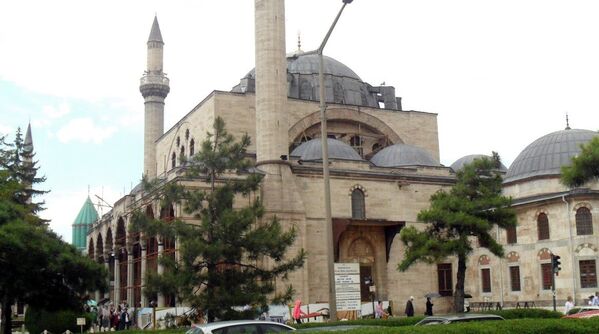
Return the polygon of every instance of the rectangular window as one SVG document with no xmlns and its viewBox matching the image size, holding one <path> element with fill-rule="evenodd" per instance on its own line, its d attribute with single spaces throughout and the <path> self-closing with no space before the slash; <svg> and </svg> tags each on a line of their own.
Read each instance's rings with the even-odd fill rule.
<svg viewBox="0 0 599 334">
<path fill-rule="evenodd" d="M 510 268 L 509 266 L 510 275 L 511 287 L 511 291 L 521 291 L 520 275 L 519 266 L 511 266 Z"/>
<path fill-rule="evenodd" d="M 595 260 L 580 260 L 579 263 L 580 272 L 581 288 L 593 288 L 597 287 L 596 264 Z"/>
<path fill-rule="evenodd" d="M 516 228 L 514 225 L 513 227 L 509 227 L 506 229 L 507 237 L 507 243 L 510 244 L 516 244 L 517 242 L 517 235 Z"/>
<path fill-rule="evenodd" d="M 490 269 L 488 268 L 484 268 L 486 269 L 481 269 L 482 287 L 482 292 L 485 293 L 490 293 L 491 291 L 491 280 Z"/>
<path fill-rule="evenodd" d="M 439 294 L 442 296 L 453 296 L 452 285 L 452 267 L 451 263 L 437 264 L 438 278 Z"/>
<path fill-rule="evenodd" d="M 542 289 L 545 290 L 550 290 L 552 287 L 552 283 L 553 273 L 552 264 L 550 263 L 543 263 L 542 265 L 541 263 L 542 281 Z"/>
</svg>

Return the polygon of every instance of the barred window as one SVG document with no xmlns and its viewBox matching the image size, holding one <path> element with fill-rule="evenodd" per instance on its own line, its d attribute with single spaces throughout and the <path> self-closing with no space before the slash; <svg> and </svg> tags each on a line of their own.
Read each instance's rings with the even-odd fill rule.
<svg viewBox="0 0 599 334">
<path fill-rule="evenodd" d="M 189 147 L 189 153 L 190 151 L 189 156 L 192 157 L 195 153 L 195 142 L 193 138 L 190 140 Z"/>
<path fill-rule="evenodd" d="M 352 213 L 352 218 L 357 219 L 365 219 L 365 197 L 363 191 L 359 189 L 354 189 L 351 195 Z"/>
<path fill-rule="evenodd" d="M 575 219 L 576 217 L 576 225 L 577 235 L 593 235 L 592 216 L 589 209 L 585 207 L 580 207 L 576 212 Z"/>
<path fill-rule="evenodd" d="M 510 244 L 516 244 L 517 242 L 517 235 L 516 226 L 512 226 L 507 228 L 506 227 L 507 239 L 507 243 Z"/>
<path fill-rule="evenodd" d="M 537 218 L 537 220 L 538 240 L 545 240 L 550 239 L 549 223 L 548 220 L 547 215 L 544 213 L 540 213 Z"/>
<path fill-rule="evenodd" d="M 437 265 L 438 278 L 439 294 L 442 296 L 452 296 L 453 292 L 452 287 L 452 267 L 451 263 L 443 263 Z"/>
<path fill-rule="evenodd" d="M 581 260 L 579 262 L 580 274 L 581 288 L 593 288 L 597 287 L 596 264 L 595 260 Z"/>
<path fill-rule="evenodd" d="M 171 168 L 175 168 L 176 166 L 176 153 L 173 152 L 171 158 Z"/>
<path fill-rule="evenodd" d="M 510 268 L 509 266 L 510 275 L 511 287 L 511 291 L 521 291 L 520 274 L 519 266 L 511 266 Z"/>
<path fill-rule="evenodd" d="M 552 280 L 553 272 L 552 263 L 543 263 L 542 265 L 541 263 L 542 284 L 542 289 L 545 290 L 550 290 L 552 287 Z"/>
<path fill-rule="evenodd" d="M 482 288 L 482 292 L 485 293 L 490 293 L 491 291 L 491 280 L 490 269 L 488 268 L 484 268 L 486 269 L 481 269 Z"/>
</svg>

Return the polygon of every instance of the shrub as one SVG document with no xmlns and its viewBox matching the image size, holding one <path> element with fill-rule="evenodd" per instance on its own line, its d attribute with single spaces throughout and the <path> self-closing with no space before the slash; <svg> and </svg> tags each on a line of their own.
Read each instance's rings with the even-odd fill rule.
<svg viewBox="0 0 599 334">
<path fill-rule="evenodd" d="M 544 309 L 534 308 L 520 308 L 518 309 L 511 309 L 501 310 L 487 311 L 482 313 L 495 314 L 501 316 L 505 319 L 511 319 L 534 318 L 559 318 L 563 316 L 563 313 Z"/>
<path fill-rule="evenodd" d="M 81 311 L 68 310 L 54 311 L 49 311 L 37 309 L 33 307 L 28 307 L 25 317 L 25 325 L 30 334 L 38 334 L 45 330 L 47 330 L 54 334 L 58 334 L 62 333 L 68 329 L 69 330 L 76 333 L 80 332 L 80 326 L 77 326 L 76 319 L 80 317 L 86 317 L 86 325 L 83 329 L 85 330 L 89 328 L 92 322 L 92 314 L 85 314 Z"/>
</svg>

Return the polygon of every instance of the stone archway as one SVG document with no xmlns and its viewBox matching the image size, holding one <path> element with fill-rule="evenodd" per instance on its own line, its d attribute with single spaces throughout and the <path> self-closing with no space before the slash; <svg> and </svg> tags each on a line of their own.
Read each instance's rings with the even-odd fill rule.
<svg viewBox="0 0 599 334">
<path fill-rule="evenodd" d="M 367 156 L 389 145 L 400 143 L 404 143 L 398 134 L 384 122 L 378 118 L 369 114 L 355 109 L 343 108 L 332 108 L 327 110 L 327 123 L 329 136 L 335 136 L 335 138 L 343 141 L 355 148 L 363 157 Z M 317 111 L 306 116 L 297 122 L 289 129 L 288 134 L 289 142 L 292 149 L 308 138 L 320 137 L 320 112 Z"/>
</svg>

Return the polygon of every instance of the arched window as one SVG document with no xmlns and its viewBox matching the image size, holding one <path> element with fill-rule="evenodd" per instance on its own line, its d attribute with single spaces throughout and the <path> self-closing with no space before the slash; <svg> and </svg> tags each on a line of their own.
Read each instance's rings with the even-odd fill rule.
<svg viewBox="0 0 599 334">
<path fill-rule="evenodd" d="M 179 147 L 180 145 L 180 137 L 177 137 L 176 140 L 176 146 Z"/>
<path fill-rule="evenodd" d="M 176 153 L 173 152 L 171 158 L 171 167 L 174 168 L 175 168 L 176 164 Z"/>
<path fill-rule="evenodd" d="M 183 162 L 185 158 L 185 147 L 183 146 L 181 146 L 180 152 L 180 156 L 179 158 L 181 162 Z"/>
<path fill-rule="evenodd" d="M 185 139 L 188 140 L 190 135 L 190 133 L 189 129 L 186 129 L 185 135 Z"/>
<path fill-rule="evenodd" d="M 194 152 L 195 146 L 194 148 L 195 142 L 193 138 L 192 138 L 189 145 L 189 156 L 192 157 L 196 153 Z"/>
<path fill-rule="evenodd" d="M 354 189 L 351 195 L 352 213 L 352 218 L 357 219 L 365 219 L 365 197 L 363 191 L 359 189 Z"/>
<path fill-rule="evenodd" d="M 350 137 L 350 144 L 362 157 L 363 153 L 363 149 L 362 147 L 363 141 L 361 137 L 357 135 Z"/>
<path fill-rule="evenodd" d="M 548 218 L 546 214 L 544 213 L 540 213 L 537 218 L 537 220 L 538 240 L 545 240 L 550 239 L 550 235 Z"/>
<path fill-rule="evenodd" d="M 576 220 L 576 225 L 577 235 L 592 235 L 593 233 L 592 217 L 591 213 L 589 209 L 585 207 L 580 207 L 576 212 L 575 218 Z"/>
</svg>

